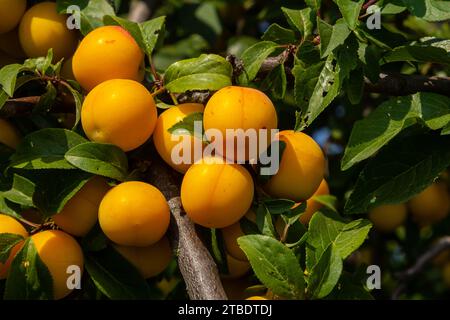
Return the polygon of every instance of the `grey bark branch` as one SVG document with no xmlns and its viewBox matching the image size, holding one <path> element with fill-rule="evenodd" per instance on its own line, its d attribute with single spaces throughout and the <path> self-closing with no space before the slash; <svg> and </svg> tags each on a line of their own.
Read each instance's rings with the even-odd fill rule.
<svg viewBox="0 0 450 320">
<path fill-rule="evenodd" d="M 368 92 L 381 93 L 396 96 L 407 95 L 419 92 L 432 92 L 448 96 L 450 96 L 450 78 L 446 77 L 427 76 L 417 75 L 410 75 L 390 73 L 382 73 L 378 82 L 376 83 L 372 83 L 367 79 L 365 79 L 365 90 Z"/>
<path fill-rule="evenodd" d="M 435 243 L 425 252 L 417 259 L 414 265 L 397 275 L 397 277 L 400 281 L 399 285 L 394 291 L 392 295 L 392 299 L 394 300 L 398 299 L 401 294 L 406 290 L 408 282 L 423 271 L 423 270 L 428 263 L 439 254 L 445 250 L 450 248 L 450 236 L 445 236 L 440 239 Z"/>
<path fill-rule="evenodd" d="M 185 282 L 190 299 L 195 300 L 226 300 L 227 298 L 220 279 L 217 267 L 207 248 L 202 243 L 196 232 L 194 224 L 183 211 L 180 197 L 180 183 L 170 168 L 169 168 L 158 159 L 156 159 L 149 168 L 149 181 L 163 193 L 168 201 L 172 216 L 169 235 L 173 249 L 177 256 L 179 268 Z"/>
</svg>

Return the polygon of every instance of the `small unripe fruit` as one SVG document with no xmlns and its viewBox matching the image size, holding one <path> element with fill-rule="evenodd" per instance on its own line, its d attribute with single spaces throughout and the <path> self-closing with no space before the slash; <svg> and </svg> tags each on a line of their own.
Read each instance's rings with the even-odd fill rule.
<svg viewBox="0 0 450 320">
<path fill-rule="evenodd" d="M 19 23 L 22 17 L 25 12 L 27 3 L 26 0 L 0 0 L 0 34 L 8 32 L 14 29 Z"/>
<path fill-rule="evenodd" d="M 13 149 L 16 149 L 19 144 L 20 144 L 21 138 L 17 130 L 12 124 L 5 120 L 1 118 L 0 119 L 0 143 L 5 145 Z"/>
<path fill-rule="evenodd" d="M 168 238 L 164 236 L 159 242 L 147 247 L 135 247 L 115 245 L 114 248 L 137 269 L 144 279 L 156 276 L 166 269 L 172 258 L 172 254 Z"/>
<path fill-rule="evenodd" d="M 446 185 L 443 183 L 434 183 L 410 200 L 408 204 L 412 215 L 415 221 L 422 225 L 432 224 L 445 218 L 449 214 L 450 208 L 450 197 Z"/>
<path fill-rule="evenodd" d="M 22 47 L 27 56 L 32 58 L 37 57 L 46 56 L 49 49 L 52 48 L 53 52 L 54 61 L 58 61 L 63 58 L 67 58 L 71 56 L 75 50 L 77 45 L 77 32 L 68 29 L 66 23 L 67 17 L 57 12 L 56 3 L 50 2 L 43 2 L 35 5 L 26 12 L 21 21 L 19 28 L 19 38 Z"/>
<path fill-rule="evenodd" d="M 24 227 L 15 219 L 9 216 L 0 213 L 0 234 L 5 233 L 13 234 L 23 236 L 21 237 L 28 238 L 28 233 Z M 0 263 L 0 280 L 6 278 L 8 274 L 12 261 L 17 253 L 20 249 L 24 242 L 21 242 L 12 249 L 8 258 L 4 264 Z"/>
<path fill-rule="evenodd" d="M 169 227 L 170 217 L 169 207 L 164 196 L 158 189 L 151 185 L 143 182 L 131 181 L 119 184 L 108 192 L 103 199 L 100 205 L 99 212 L 99 222 L 102 230 L 108 238 L 119 245 L 130 246 L 146 247 L 156 243 L 163 237 Z"/>
<path fill-rule="evenodd" d="M 252 177 L 245 168 L 237 164 L 232 164 L 226 163 L 222 158 L 204 158 L 191 166 L 184 177 L 181 188 L 181 198 L 184 209 L 192 221 L 202 226 L 210 228 L 223 228 L 235 223 L 241 219 L 249 209 L 253 200 L 254 188 Z"/>
<path fill-rule="evenodd" d="M 257 130 L 264 129 L 268 130 L 277 128 L 277 114 L 274 106 L 270 99 L 261 91 L 252 88 L 233 86 L 228 86 L 217 91 L 210 99 L 205 107 L 204 118 L 204 125 L 205 131 L 212 129 L 216 129 L 220 131 L 224 140 L 224 144 L 226 143 L 226 129 L 242 129 L 244 130 L 251 129 Z M 229 159 L 236 159 L 237 153 L 241 151 L 247 161 L 252 154 L 249 153 L 249 143 L 247 139 L 245 146 L 245 150 L 238 150 L 235 142 L 234 156 L 226 155 Z M 270 144 L 270 132 L 268 132 L 267 139 L 267 143 Z M 259 138 L 257 143 L 253 142 L 259 148 Z M 264 151 L 266 150 L 258 150 L 258 154 Z M 224 154 L 226 149 L 224 145 Z"/>
<path fill-rule="evenodd" d="M 305 212 L 301 215 L 299 219 L 303 224 L 307 225 L 311 219 L 314 213 L 321 209 L 323 205 L 319 202 L 314 199 L 315 196 L 329 195 L 329 188 L 327 183 L 325 179 L 324 178 L 319 186 L 319 187 L 314 193 L 312 197 L 307 200 L 307 206 Z"/>
<path fill-rule="evenodd" d="M 95 142 L 115 144 L 123 150 L 127 152 L 137 148 L 146 142 L 151 136 L 154 130 L 156 124 L 157 116 L 156 106 L 153 97 L 143 85 L 135 81 L 123 79 L 114 79 L 102 83 L 93 89 L 87 96 L 82 106 L 81 119 L 83 129 L 90 140 Z"/>
<path fill-rule="evenodd" d="M 372 222 L 376 230 L 387 233 L 393 231 L 404 223 L 406 219 L 407 215 L 407 209 L 406 205 L 402 203 L 403 204 L 394 204 L 382 205 L 374 208 L 369 211 L 369 218 Z"/>
<path fill-rule="evenodd" d="M 82 40 L 73 57 L 72 67 L 76 79 L 85 90 L 90 91 L 96 86 L 105 81 L 113 79 L 128 79 L 140 82 L 144 79 L 144 56 L 143 52 L 134 39 L 126 30 L 119 26 L 104 26 L 93 30 Z"/>
<path fill-rule="evenodd" d="M 65 297 L 73 291 L 67 287 L 67 281 L 70 274 L 67 273 L 68 267 L 73 266 L 79 267 L 82 273 L 84 266 L 84 259 L 82 250 L 77 241 L 69 235 L 61 231 L 55 230 L 48 230 L 36 234 L 31 237 L 40 258 L 47 267 L 53 279 L 54 298 L 57 300 Z"/>
<path fill-rule="evenodd" d="M 62 211 L 53 217 L 54 222 L 62 229 L 66 232 L 76 236 L 85 236 L 93 227 L 97 221 L 99 206 L 104 196 L 110 188 L 105 179 L 101 177 L 95 177 L 90 180 L 67 202 Z"/>
<path fill-rule="evenodd" d="M 203 105 L 194 103 L 187 103 L 185 104 L 181 104 L 170 108 L 162 113 L 158 118 L 153 135 L 153 140 L 156 148 L 161 158 L 175 170 L 181 173 L 185 173 L 188 169 L 195 161 L 195 152 L 194 147 L 196 143 L 202 146 L 202 142 L 200 139 L 189 134 L 179 135 L 173 135 L 168 130 L 183 119 L 190 114 L 198 112 L 203 112 L 204 108 Z M 191 153 L 191 161 L 187 163 L 176 164 L 172 159 L 172 152 L 177 145 L 182 143 L 183 139 L 190 139 L 191 148 L 188 150 L 181 149 L 180 156 L 186 152 Z M 178 137 L 180 141 L 173 141 L 173 139 Z"/>
<path fill-rule="evenodd" d="M 318 188 L 323 179 L 325 171 L 325 159 L 322 151 L 319 145 L 309 136 L 301 132 L 295 132 L 291 130 L 281 131 L 278 135 L 278 139 L 286 143 L 286 146 L 282 154 L 278 172 L 265 184 L 264 189 L 272 196 L 278 198 L 284 198 L 299 202 L 310 198 Z"/>
</svg>

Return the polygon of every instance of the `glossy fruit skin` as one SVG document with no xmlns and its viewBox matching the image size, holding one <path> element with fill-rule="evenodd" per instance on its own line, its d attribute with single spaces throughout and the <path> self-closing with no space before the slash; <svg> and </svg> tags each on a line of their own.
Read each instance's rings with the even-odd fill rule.
<svg viewBox="0 0 450 320">
<path fill-rule="evenodd" d="M 19 38 L 22 47 L 27 56 L 32 58 L 37 57 L 46 56 L 49 49 L 53 48 L 53 61 L 56 62 L 64 58 L 69 58 L 75 50 L 78 42 L 76 31 L 68 29 L 66 23 L 67 16 L 58 13 L 56 9 L 56 4 L 52 2 L 43 2 L 35 5 L 28 10 L 22 18 L 19 28 Z"/>
<path fill-rule="evenodd" d="M 450 197 L 446 185 L 443 183 L 434 183 L 423 191 L 408 201 L 409 207 L 414 220 L 420 225 L 429 225 L 442 220 L 449 214 L 450 208 Z"/>
<path fill-rule="evenodd" d="M 54 297 L 57 300 L 62 299 L 73 291 L 67 287 L 67 279 L 71 275 L 67 273 L 67 268 L 73 265 L 78 266 L 82 272 L 84 268 L 84 259 L 82 250 L 77 241 L 71 236 L 62 231 L 56 230 L 48 230 L 33 235 L 31 238 L 35 246 L 40 258 L 47 267 L 53 279 Z"/>
<path fill-rule="evenodd" d="M 280 131 L 277 139 L 286 142 L 286 147 L 282 154 L 278 172 L 273 176 L 270 179 L 264 186 L 265 191 L 275 198 L 284 198 L 299 202 L 310 198 L 319 187 L 324 177 L 325 169 L 325 160 L 324 155 L 319 145 L 309 136 L 301 132 L 295 132 L 291 130 Z"/>
<path fill-rule="evenodd" d="M 75 236 L 85 236 L 94 226 L 97 221 L 99 206 L 105 194 L 109 191 L 110 187 L 104 178 L 97 176 L 92 178 L 67 202 L 61 212 L 52 217 L 53 221 L 62 229 L 66 232 Z"/>
<path fill-rule="evenodd" d="M 19 23 L 22 17 L 25 12 L 27 3 L 26 0 L 0 0 L 0 34 L 6 33 L 14 29 Z"/>
<path fill-rule="evenodd" d="M 231 225 L 241 219 L 249 209 L 253 200 L 254 188 L 252 177 L 245 168 L 237 164 L 226 163 L 222 158 L 204 158 L 191 166 L 184 177 L 181 188 L 181 198 L 184 209 L 191 220 L 200 225 L 209 228 L 223 228 Z"/>
<path fill-rule="evenodd" d="M 163 194 L 155 187 L 147 183 L 136 181 L 131 181 L 119 184 L 108 192 L 103 199 L 100 205 L 99 212 L 99 222 L 101 228 L 108 238 L 117 244 L 127 246 L 147 247 L 156 243 L 163 237 L 169 227 L 170 217 L 169 207 Z"/>
<path fill-rule="evenodd" d="M 144 79 L 144 53 L 130 34 L 126 30 L 119 26 L 103 26 L 93 30 L 82 40 L 73 57 L 72 66 L 74 74 L 76 79 L 85 90 L 90 91 L 96 86 L 105 81 L 113 79 L 128 79 L 140 82 Z"/>
<path fill-rule="evenodd" d="M 227 258 L 228 273 L 226 274 L 222 274 L 221 277 L 225 279 L 235 279 L 240 278 L 247 274 L 250 270 L 251 268 L 250 263 L 246 261 L 242 261 L 235 259 L 229 255 L 227 255 L 226 260 Z"/>
<path fill-rule="evenodd" d="M 0 213 L 0 234 L 7 233 L 19 235 L 25 238 L 28 238 L 28 233 L 24 227 L 15 219 L 9 216 Z M 23 242 L 18 244 L 11 250 L 10 255 L 4 264 L 0 262 L 0 280 L 6 279 L 13 259 L 23 244 Z"/>
<path fill-rule="evenodd" d="M 324 178 L 319 186 L 319 187 L 314 193 L 312 197 L 307 200 L 307 204 L 306 211 L 302 214 L 301 215 L 299 219 L 301 223 L 305 224 L 303 225 L 308 225 L 314 213 L 321 209 L 323 205 L 315 200 L 314 197 L 316 196 L 329 195 L 330 191 L 329 192 L 329 187 L 327 182 Z"/>
<path fill-rule="evenodd" d="M 1 143 L 13 149 L 16 149 L 19 144 L 20 144 L 21 140 L 19 133 L 15 127 L 10 123 L 4 119 L 0 118 L 0 143 Z"/>
<path fill-rule="evenodd" d="M 194 144 L 197 143 L 201 146 L 203 141 L 191 135 L 174 135 L 167 131 L 183 119 L 190 114 L 198 112 L 203 112 L 204 108 L 203 104 L 191 103 L 187 103 L 185 104 L 181 104 L 170 108 L 161 113 L 157 121 L 153 136 L 153 140 L 156 148 L 161 158 L 175 170 L 184 174 L 195 161 L 195 157 Z M 182 142 L 182 139 L 190 139 L 191 150 L 187 151 L 192 155 L 190 164 L 186 163 L 176 164 L 172 161 L 172 151 L 176 145 Z M 179 137 L 180 141 L 173 141 L 170 139 Z"/>
<path fill-rule="evenodd" d="M 247 257 L 243 250 L 239 246 L 237 240 L 240 237 L 246 235 L 241 228 L 241 220 L 229 226 L 221 229 L 222 233 L 222 237 L 224 242 L 225 249 L 228 254 L 234 258 L 241 261 L 248 261 Z M 249 210 L 244 217 L 247 219 L 254 222 L 256 221 L 256 215 L 253 210 Z"/>
<path fill-rule="evenodd" d="M 164 271 L 169 264 L 172 258 L 172 253 L 169 241 L 167 237 L 163 237 L 159 242 L 147 247 L 135 247 L 114 245 L 114 248 L 137 269 L 144 279 L 148 279 L 157 275 Z"/>
<path fill-rule="evenodd" d="M 372 222 L 376 230 L 387 233 L 392 232 L 404 223 L 407 217 L 407 205 L 403 204 L 394 204 L 382 205 L 374 208 L 370 210 L 368 214 L 369 218 Z"/>
<path fill-rule="evenodd" d="M 268 300 L 267 298 L 260 296 L 253 296 L 246 299 L 247 300 Z"/>
<path fill-rule="evenodd" d="M 3 34 L 0 34 L 0 51 L 2 51 L 9 56 L 14 59 L 24 59 L 26 56 L 21 46 L 18 33 L 18 29 L 17 28 L 15 29 Z"/>
<path fill-rule="evenodd" d="M 210 129 L 216 129 L 220 131 L 224 138 L 224 144 L 226 141 L 226 129 L 254 129 L 258 130 L 263 129 L 276 129 L 278 121 L 276 110 L 271 100 L 261 91 L 252 88 L 235 86 L 229 86 L 221 89 L 212 95 L 205 108 L 204 117 L 204 126 L 206 133 Z M 245 156 L 247 161 L 251 155 L 249 153 L 248 143 L 246 144 Z M 237 155 L 226 155 L 227 158 L 235 160 Z M 268 133 L 268 144 L 270 141 L 270 133 Z M 235 142 L 235 153 L 237 149 Z"/>
<path fill-rule="evenodd" d="M 154 130 L 157 119 L 156 105 L 152 96 L 144 86 L 136 81 L 123 79 L 114 79 L 102 83 L 93 89 L 87 96 L 82 106 L 81 119 L 83 129 L 90 140 L 95 142 L 115 144 L 126 152 L 137 148 L 146 142 L 151 136 Z"/>
</svg>

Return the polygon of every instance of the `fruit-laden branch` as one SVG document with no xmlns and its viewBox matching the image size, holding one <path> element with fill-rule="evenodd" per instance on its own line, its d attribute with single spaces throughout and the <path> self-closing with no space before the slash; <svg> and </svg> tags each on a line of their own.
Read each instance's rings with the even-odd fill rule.
<svg viewBox="0 0 450 320">
<path fill-rule="evenodd" d="M 392 300 L 397 300 L 407 287 L 409 281 L 422 272 L 427 264 L 434 258 L 442 252 L 450 248 L 450 236 L 446 236 L 441 238 L 435 243 L 425 252 L 416 260 L 415 264 L 406 270 L 397 275 L 400 282 L 399 286 L 395 289 L 392 295 Z"/>
<path fill-rule="evenodd" d="M 196 232 L 194 224 L 183 211 L 180 196 L 180 182 L 174 174 L 172 170 L 162 163 L 160 159 L 155 159 L 152 163 L 149 169 L 149 181 L 163 193 L 168 201 L 172 215 L 169 233 L 169 237 L 171 241 L 172 247 L 178 258 L 178 264 L 186 285 L 189 296 L 191 300 L 226 300 L 227 298 L 220 279 L 217 267 L 207 248 L 203 245 Z"/>
</svg>

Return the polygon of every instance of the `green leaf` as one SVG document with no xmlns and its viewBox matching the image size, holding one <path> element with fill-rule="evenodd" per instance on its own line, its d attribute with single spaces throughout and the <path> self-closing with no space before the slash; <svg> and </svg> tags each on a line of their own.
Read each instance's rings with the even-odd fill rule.
<svg viewBox="0 0 450 320">
<path fill-rule="evenodd" d="M 243 64 L 244 64 L 245 72 L 239 76 L 239 83 L 244 84 L 252 81 L 256 76 L 264 60 L 272 54 L 276 50 L 278 46 L 275 42 L 267 41 L 263 41 L 255 44 L 244 51 L 241 57 Z"/>
<path fill-rule="evenodd" d="M 364 73 L 363 68 L 360 67 L 350 72 L 348 79 L 346 79 L 346 90 L 347 96 L 351 104 L 355 105 L 359 104 L 362 98 L 364 86 Z"/>
<path fill-rule="evenodd" d="M 23 211 L 20 205 L 14 203 L 7 199 L 3 196 L 3 192 L 0 191 L 0 211 L 1 213 L 12 217 L 17 219 L 21 218 L 21 217 L 20 213 Z"/>
<path fill-rule="evenodd" d="M 400 46 L 405 45 L 407 41 L 405 37 L 401 34 L 396 32 L 388 31 L 382 24 L 381 29 L 374 29 L 370 30 L 362 26 L 358 26 L 355 30 L 356 33 L 361 34 L 377 46 L 383 49 L 389 50 L 396 47 Z"/>
<path fill-rule="evenodd" d="M 262 40 L 274 42 L 280 44 L 290 44 L 294 43 L 298 40 L 295 35 L 295 32 L 290 29 L 284 28 L 279 25 L 275 23 L 270 25 L 268 29 L 265 32 L 262 37 Z"/>
<path fill-rule="evenodd" d="M 32 133 L 26 136 L 18 147 L 16 152 L 11 158 L 11 167 L 26 169 L 73 169 L 74 167 L 66 161 L 64 157 L 67 151 L 79 144 L 87 142 L 87 140 L 74 132 L 62 129 L 49 128 L 51 129 L 43 129 Z"/>
<path fill-rule="evenodd" d="M 316 12 L 318 12 L 319 11 L 321 6 L 321 1 L 323 0 L 305 0 L 306 5 L 311 8 Z"/>
<path fill-rule="evenodd" d="M 328 56 L 332 53 L 334 49 L 343 44 L 347 38 L 351 34 L 351 30 L 347 26 L 344 20 L 339 19 L 333 27 L 327 23 L 319 18 L 317 18 L 319 33 L 321 42 L 320 47 L 321 57 L 323 58 Z"/>
<path fill-rule="evenodd" d="M 293 252 L 279 241 L 267 236 L 261 235 L 249 235 L 238 238 L 238 244 L 247 256 L 258 279 L 275 294 L 287 298 L 300 299 L 304 299 L 305 282 L 304 284 L 303 272 L 296 257 Z"/>
<path fill-rule="evenodd" d="M 383 59 L 384 63 L 403 61 L 432 62 L 450 65 L 450 53 L 449 51 L 439 47 L 428 46 L 424 45 L 410 45 L 408 46 L 403 46 L 395 48 L 384 56 Z"/>
<path fill-rule="evenodd" d="M 104 25 L 116 25 L 120 26 L 129 32 L 139 45 L 144 51 L 148 56 L 151 56 L 157 42 L 160 34 L 164 26 L 165 20 L 164 16 L 153 19 L 145 22 L 141 24 L 133 22 L 129 20 L 115 16 L 107 15 L 103 19 Z"/>
<path fill-rule="evenodd" d="M 441 134 L 442 135 L 449 135 L 450 133 L 450 122 L 442 129 Z"/>
<path fill-rule="evenodd" d="M 327 299 L 332 300 L 373 300 L 372 296 L 367 290 L 361 282 L 355 281 L 351 275 L 345 272 L 343 272 L 340 279 L 338 283 L 333 290 L 327 297 Z"/>
<path fill-rule="evenodd" d="M 404 129 L 417 121 L 421 121 L 429 128 L 435 130 L 439 129 L 446 125 L 450 120 L 450 98 L 434 93 L 418 93 L 411 96 L 393 98 L 383 103 L 374 110 L 368 117 L 358 121 L 354 125 L 341 164 L 342 170 L 346 170 L 355 164 L 368 158 L 374 154 Z"/>
<path fill-rule="evenodd" d="M 267 208 L 264 204 L 259 204 L 256 210 L 256 225 L 259 230 L 261 234 L 275 238 L 277 233 L 273 224 L 272 216 L 271 215 Z"/>
<path fill-rule="evenodd" d="M 356 2 L 351 0 L 335 0 L 342 15 L 348 27 L 352 30 L 354 30 L 358 23 L 358 19 L 364 0 L 357 0 Z"/>
<path fill-rule="evenodd" d="M 371 159 L 361 172 L 356 182 L 354 189 L 344 207 L 346 214 L 354 214 L 366 212 L 372 208 L 377 206 L 404 202 L 422 191 L 433 182 L 438 175 L 450 165 L 450 136 L 424 135 L 422 136 L 412 136 L 400 139 L 394 143 L 391 143 L 380 151 L 375 158 Z"/>
<path fill-rule="evenodd" d="M 290 200 L 286 199 L 266 199 L 265 201 L 264 199 L 264 204 L 269 212 L 271 213 L 269 214 L 275 215 L 284 213 L 289 210 L 296 204 L 295 201 Z"/>
<path fill-rule="evenodd" d="M 231 64 L 222 57 L 214 54 L 203 54 L 196 58 L 179 61 L 171 65 L 166 71 L 164 78 L 167 89 L 174 93 L 179 93 L 191 90 L 209 90 L 213 91 L 221 89 L 223 87 L 231 85 L 232 68 Z"/>
<path fill-rule="evenodd" d="M 378 82 L 380 73 L 379 57 L 379 53 L 380 49 L 373 45 L 368 45 L 359 41 L 358 54 L 358 58 L 363 64 L 363 68 L 365 76 L 373 83 Z"/>
<path fill-rule="evenodd" d="M 131 300 L 152 299 L 149 286 L 135 268 L 116 251 L 110 246 L 105 249 L 97 252 L 90 252 L 86 254 L 85 261 L 86 269 L 96 286 L 104 295 L 113 300 Z"/>
<path fill-rule="evenodd" d="M 314 201 L 319 203 L 331 210 L 337 212 L 336 203 L 337 205 L 337 199 L 335 196 L 331 195 L 321 195 L 319 196 L 313 196 Z"/>
<path fill-rule="evenodd" d="M 35 246 L 31 238 L 28 238 L 25 242 L 22 248 L 16 255 L 12 262 L 9 274 L 7 280 L 4 295 L 4 300 L 49 300 L 53 299 L 53 279 L 47 267 L 40 258 Z"/>
<path fill-rule="evenodd" d="M 260 86 L 261 90 L 265 91 L 269 91 L 271 95 L 274 99 L 280 99 L 284 98 L 286 92 L 287 86 L 287 79 L 284 64 L 280 64 L 273 69 L 264 79 Z"/>
<path fill-rule="evenodd" d="M 345 71 L 347 67 L 343 61 L 339 60 L 335 67 L 334 62 L 334 55 L 329 55 L 325 63 L 326 64 L 314 65 L 311 73 L 317 72 L 316 67 L 322 67 L 317 77 L 309 78 L 305 78 L 307 87 L 306 92 L 312 91 L 308 86 L 314 85 L 311 96 L 309 97 L 307 107 L 303 101 L 302 116 L 307 121 L 304 121 L 304 125 L 308 126 L 323 112 L 338 95 L 342 86 L 342 82 L 345 77 Z M 295 93 L 298 100 L 307 98 L 297 92 L 302 90 L 302 84 L 305 80 L 300 80 L 298 83 L 296 79 Z M 304 72 L 297 73 L 295 70 L 293 74 L 297 77 L 305 77 Z"/>
<path fill-rule="evenodd" d="M 118 147 L 114 145 L 97 143 L 91 142 L 87 142 L 76 146 L 69 150 L 65 155 L 65 159 L 74 166 L 84 171 L 97 175 L 99 175 L 115 179 L 120 181 L 124 181 L 127 175 L 128 169 L 128 162 L 126 154 Z"/>
<path fill-rule="evenodd" d="M 19 243 L 24 240 L 24 237 L 20 235 L 16 234 L 4 233 L 0 233 L 0 263 L 4 264 L 8 259 L 10 255 L 12 249 Z"/>
<path fill-rule="evenodd" d="M 329 294 L 337 284 L 343 269 L 343 263 L 336 246 L 332 243 L 330 243 L 319 258 L 317 264 L 312 268 L 308 283 L 308 294 L 314 299 L 318 299 L 323 298 Z"/>
<path fill-rule="evenodd" d="M 331 243 L 335 248 L 333 248 L 341 259 L 345 259 L 363 243 L 366 238 L 371 227 L 371 223 L 367 220 L 363 219 L 354 220 L 348 223 L 336 213 L 328 209 L 322 209 L 315 213 L 311 219 L 309 225 L 309 234 L 306 247 L 306 265 L 308 270 L 313 270 L 316 265 Z"/>
<path fill-rule="evenodd" d="M 81 239 L 81 245 L 83 249 L 83 250 L 90 251 L 100 251 L 107 248 L 109 240 L 103 232 L 98 222 L 97 222 L 93 228 L 88 232 L 88 234 Z"/>
<path fill-rule="evenodd" d="M 427 21 L 442 21 L 450 19 L 450 2 L 446 1 L 430 0 L 403 0 L 403 2 L 411 13 L 416 16 L 421 18 Z"/>
<path fill-rule="evenodd" d="M 67 89 L 69 90 L 73 97 L 75 102 L 75 106 L 76 114 L 75 112 L 76 117 L 74 125 L 72 129 L 73 130 L 76 128 L 79 123 L 81 119 L 81 111 L 83 100 L 83 96 L 81 92 L 77 90 L 74 86 L 75 85 L 72 81 L 68 81 L 70 85 Z"/>
<path fill-rule="evenodd" d="M 308 38 L 312 33 L 314 25 L 315 17 L 313 10 L 311 8 L 307 8 L 300 10 L 295 10 L 282 7 L 282 10 L 288 22 L 291 26 L 299 31 L 302 35 L 304 39 Z"/>
<path fill-rule="evenodd" d="M 160 39 L 164 38 L 163 37 L 165 25 L 165 16 L 161 16 L 147 21 L 140 24 L 141 32 L 142 30 L 143 39 L 145 47 L 145 51 L 148 56 L 151 56 Z"/>
<path fill-rule="evenodd" d="M 14 92 L 22 86 L 27 83 L 31 81 L 36 79 L 36 77 L 31 75 L 22 75 L 17 78 L 15 85 Z M 1 110 L 7 101 L 9 97 L 7 93 L 2 89 L 0 87 L 0 110 Z"/>
<path fill-rule="evenodd" d="M 57 91 L 55 87 L 51 82 L 52 81 L 48 81 L 47 84 L 46 88 L 46 92 L 40 97 L 39 101 L 33 109 L 33 113 L 46 113 L 50 111 L 54 104 L 55 100 L 57 96 Z"/>
<path fill-rule="evenodd" d="M 33 205 L 40 209 L 42 214 L 46 217 L 49 217 L 61 211 L 66 203 L 82 188 L 92 175 L 88 173 L 78 170 L 58 170 L 21 170 L 20 175 L 32 182 L 35 186 L 35 190 L 33 196 Z"/>
<path fill-rule="evenodd" d="M 203 140 L 203 112 L 195 112 L 190 114 L 185 117 L 179 122 L 175 124 L 170 128 L 168 130 L 169 133 L 176 135 L 184 135 L 186 134 L 191 135 Z M 195 125 L 195 123 L 200 124 L 201 122 L 201 132 L 197 132 Z"/>
<path fill-rule="evenodd" d="M 17 78 L 20 71 L 22 71 L 23 67 L 21 64 L 9 64 L 11 65 L 7 65 L 0 69 L 0 85 L 2 89 L 9 97 L 13 96 L 16 85 Z"/>
<path fill-rule="evenodd" d="M 17 174 L 14 174 L 12 188 L 9 190 L 3 193 L 3 197 L 15 203 L 26 206 L 31 207 L 33 206 L 33 195 L 35 191 L 35 184 L 31 181 Z"/>
<path fill-rule="evenodd" d="M 113 16 L 115 15 L 115 10 L 107 0 L 90 0 L 87 6 L 82 9 L 80 13 L 81 21 L 81 33 L 84 35 L 88 34 L 91 31 L 96 28 L 103 26 L 103 20 L 104 16 L 108 15 Z"/>
</svg>

